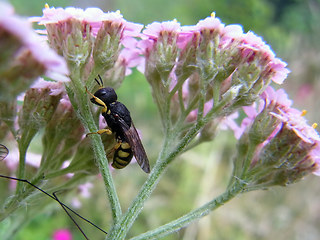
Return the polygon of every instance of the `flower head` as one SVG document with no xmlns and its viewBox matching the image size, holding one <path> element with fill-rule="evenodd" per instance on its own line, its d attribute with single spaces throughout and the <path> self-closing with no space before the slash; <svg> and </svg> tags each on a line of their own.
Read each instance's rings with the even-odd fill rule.
<svg viewBox="0 0 320 240">
<path fill-rule="evenodd" d="M 146 58 L 147 70 L 146 74 L 151 74 L 158 69 L 160 73 L 168 75 L 171 71 L 174 66 L 177 57 L 178 47 L 177 43 L 179 34 L 181 32 L 181 28 L 180 24 L 176 21 L 167 21 L 162 23 L 158 22 L 154 22 L 146 26 L 146 28 L 141 35 L 142 41 L 139 42 L 139 46 Z"/>
<path fill-rule="evenodd" d="M 312 126 L 308 125 L 306 120 L 303 116 L 302 112 L 295 109 L 287 109 L 286 111 L 281 109 L 278 109 L 278 113 L 276 113 L 272 112 L 271 114 L 275 117 L 281 120 L 282 123 L 285 124 L 286 128 L 293 131 L 302 141 L 313 144 L 320 140 L 319 134 L 318 133 Z"/>
<path fill-rule="evenodd" d="M 261 74 L 265 79 L 271 79 L 278 84 L 282 84 L 290 71 L 286 68 L 287 64 L 279 59 L 275 57 L 275 54 L 270 47 L 270 46 L 265 43 L 262 38 L 256 35 L 252 32 L 248 32 L 242 36 L 240 40 L 241 44 L 239 45 L 239 49 L 241 53 L 241 57 L 249 64 L 254 64 L 260 68 Z"/>
<path fill-rule="evenodd" d="M 64 56 L 69 61 L 69 66 L 82 67 L 92 72 L 94 67 L 102 74 L 113 68 L 119 57 L 120 50 L 126 48 L 122 41 L 128 42 L 138 36 L 142 28 L 142 24 L 136 24 L 125 20 L 119 11 L 105 13 L 98 8 L 92 8 L 82 9 L 70 7 L 64 8 L 44 8 L 42 17 L 34 17 L 30 19 L 46 26 L 48 39 L 51 45 L 59 54 Z M 126 67 L 132 65 L 126 61 Z M 114 70 L 116 73 L 120 70 Z M 83 75 L 88 75 L 88 72 Z"/>
<path fill-rule="evenodd" d="M 82 139 L 84 134 L 84 129 L 79 119 L 76 115 L 74 110 L 67 95 L 63 95 L 59 102 L 58 106 L 45 127 L 43 139 L 44 151 L 54 152 L 55 156 L 49 155 L 42 159 L 43 162 L 48 162 L 56 168 L 60 169 L 64 162 L 65 161 L 72 157 L 76 150 L 79 143 Z M 59 139 L 59 143 L 52 141 L 52 139 Z"/>
<path fill-rule="evenodd" d="M 246 112 L 249 118 L 245 118 L 242 123 L 243 131 L 238 148 L 238 153 L 244 154 L 237 159 L 244 159 L 235 162 L 235 168 L 239 170 L 238 177 L 244 178 L 248 176 L 253 187 L 257 186 L 266 187 L 276 185 L 286 185 L 297 181 L 306 175 L 313 172 L 319 175 L 319 148 L 320 138 L 318 133 L 315 129 L 315 125 L 309 126 L 304 117 L 305 113 L 291 107 L 292 102 L 281 88 L 275 92 L 270 86 L 261 96 L 262 100 L 257 111 L 253 106 L 246 108 Z M 241 170 L 241 166 L 247 166 Z"/>
<path fill-rule="evenodd" d="M 0 32 L 1 44 L 0 48 L 2 56 L 5 56 L 1 60 L 1 65 L 0 76 L 2 80 L 1 82 L 0 89 L 1 100 L 8 100 L 13 99 L 19 94 L 27 89 L 38 76 L 44 74 L 58 81 L 65 81 L 68 70 L 65 62 L 63 58 L 59 56 L 51 49 L 42 40 L 33 30 L 27 20 L 15 15 L 12 7 L 4 3 L 0 3 L 1 14 L 0 21 Z"/>
<path fill-rule="evenodd" d="M 35 86 L 34 88 L 30 88 L 26 93 L 24 97 L 23 107 L 19 115 L 19 119 L 18 119 L 20 130 L 22 133 L 22 138 L 24 134 L 29 136 L 35 134 L 39 129 L 49 122 L 57 107 L 62 95 L 63 90 L 58 90 L 64 87 L 59 83 L 55 83 L 49 82 L 45 83 L 41 81 L 40 83 L 40 87 Z M 52 91 L 52 85 L 56 90 Z M 33 134 L 26 134 L 31 131 Z"/>
</svg>

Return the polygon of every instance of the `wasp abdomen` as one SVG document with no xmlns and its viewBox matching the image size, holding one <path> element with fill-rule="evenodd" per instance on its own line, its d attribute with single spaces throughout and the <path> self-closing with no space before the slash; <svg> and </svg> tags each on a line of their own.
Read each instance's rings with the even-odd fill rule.
<svg viewBox="0 0 320 240">
<path fill-rule="evenodd" d="M 133 156 L 133 153 L 130 145 L 126 142 L 122 142 L 116 150 L 114 154 L 112 166 L 113 167 L 117 169 L 121 169 L 127 166 L 130 162 Z"/>
</svg>

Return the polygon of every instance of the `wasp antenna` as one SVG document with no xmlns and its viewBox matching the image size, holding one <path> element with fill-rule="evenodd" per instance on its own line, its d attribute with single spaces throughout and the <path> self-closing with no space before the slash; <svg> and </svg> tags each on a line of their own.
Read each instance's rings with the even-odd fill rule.
<svg viewBox="0 0 320 240">
<path fill-rule="evenodd" d="M 103 85 L 103 81 L 100 75 L 98 75 L 101 85 L 99 84 L 102 88 L 104 84 Z"/>
<path fill-rule="evenodd" d="M 95 80 L 99 86 L 101 86 L 100 83 L 96 77 Z"/>
<path fill-rule="evenodd" d="M 100 87 L 103 87 L 103 81 L 99 73 L 98 75 L 99 79 L 95 78 L 94 80 L 96 80 L 96 81 Z M 99 82 L 99 80 L 100 80 L 100 81 Z"/>
<path fill-rule="evenodd" d="M 103 81 L 100 75 L 98 75 L 98 78 L 100 79 L 95 78 L 95 80 L 100 87 L 101 89 L 103 86 Z"/>
</svg>

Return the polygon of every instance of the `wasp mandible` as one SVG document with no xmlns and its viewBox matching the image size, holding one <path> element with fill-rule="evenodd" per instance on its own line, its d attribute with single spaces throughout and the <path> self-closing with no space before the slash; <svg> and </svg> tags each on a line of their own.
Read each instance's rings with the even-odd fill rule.
<svg viewBox="0 0 320 240">
<path fill-rule="evenodd" d="M 109 128 L 99 130 L 99 131 L 86 134 L 101 134 L 105 133 L 110 134 L 115 133 L 117 143 L 114 148 L 115 150 L 113 158 L 112 167 L 117 169 L 121 169 L 127 166 L 130 162 L 134 155 L 138 163 L 144 172 L 149 173 L 150 171 L 149 161 L 142 143 L 137 131 L 133 123 L 131 118 L 130 113 L 126 106 L 117 100 L 117 95 L 114 89 L 110 87 L 103 87 L 103 82 L 100 75 L 98 75 L 99 79 L 95 78 L 95 80 L 100 87 L 94 94 L 90 93 L 86 88 L 87 93 L 92 97 L 90 101 L 95 104 L 102 107 L 102 115 L 105 119 Z"/>
</svg>

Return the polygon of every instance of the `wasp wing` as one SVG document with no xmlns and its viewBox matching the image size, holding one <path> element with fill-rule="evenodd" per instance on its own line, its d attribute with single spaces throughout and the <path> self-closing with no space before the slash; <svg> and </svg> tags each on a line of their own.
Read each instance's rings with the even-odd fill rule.
<svg viewBox="0 0 320 240">
<path fill-rule="evenodd" d="M 6 158 L 9 152 L 9 151 L 6 146 L 5 146 L 2 144 L 0 144 L 0 161 L 1 161 Z"/>
<path fill-rule="evenodd" d="M 150 173 L 150 167 L 148 158 L 138 133 L 132 121 L 131 123 L 131 127 L 128 126 L 125 121 L 121 118 L 119 118 L 119 122 L 121 123 L 121 127 L 123 128 L 125 137 L 126 137 L 134 155 L 137 161 L 140 166 L 146 173 Z"/>
</svg>

